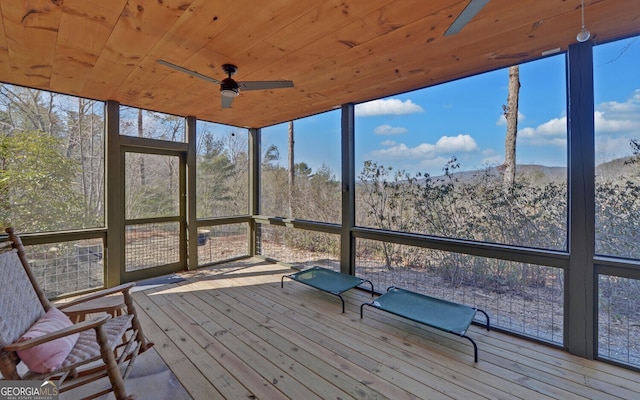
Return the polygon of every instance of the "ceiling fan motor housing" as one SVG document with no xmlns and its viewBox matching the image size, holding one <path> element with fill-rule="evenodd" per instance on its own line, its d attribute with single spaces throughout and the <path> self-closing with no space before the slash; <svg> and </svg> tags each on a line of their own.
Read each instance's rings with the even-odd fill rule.
<svg viewBox="0 0 640 400">
<path fill-rule="evenodd" d="M 230 97 L 234 97 L 238 95 L 239 94 L 238 85 L 234 80 L 230 78 L 227 78 L 221 81 L 220 90 L 222 94 L 227 96 Z M 229 96 L 231 92 L 235 93 L 235 95 Z"/>
</svg>

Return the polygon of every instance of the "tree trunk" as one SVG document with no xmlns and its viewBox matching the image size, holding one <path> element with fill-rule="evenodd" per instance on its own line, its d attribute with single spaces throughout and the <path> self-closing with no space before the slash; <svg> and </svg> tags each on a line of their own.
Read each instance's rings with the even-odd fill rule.
<svg viewBox="0 0 640 400">
<path fill-rule="evenodd" d="M 82 193 L 85 200 L 85 214 L 90 209 L 90 205 L 87 200 L 90 200 L 88 182 L 87 175 L 88 169 L 86 163 L 88 157 L 85 153 L 85 149 L 83 135 L 84 116 L 86 111 L 85 106 L 85 99 L 81 98 L 78 98 L 78 109 L 77 132 L 78 145 L 80 150 L 80 154 L 79 157 L 82 168 L 81 175 L 81 181 Z"/>
<path fill-rule="evenodd" d="M 68 126 L 69 124 L 69 129 L 67 138 L 66 158 L 73 158 L 77 146 L 81 144 L 81 135 L 83 99 L 78 97 L 78 114 L 76 122 L 70 116 Z"/>
<path fill-rule="evenodd" d="M 516 165 L 516 147 L 517 131 L 520 81 L 519 80 L 519 65 L 509 67 L 509 83 L 508 90 L 507 105 L 503 106 L 504 114 L 507 122 L 507 126 L 505 144 L 505 155 L 503 177 L 505 185 L 510 187 L 515 183 Z"/>
<path fill-rule="evenodd" d="M 288 170 L 289 174 L 288 179 L 288 187 L 289 209 L 289 217 L 293 217 L 294 188 L 295 180 L 295 174 L 294 151 L 294 122 L 289 120 L 288 131 Z"/>
<path fill-rule="evenodd" d="M 144 158 L 142 155 L 140 158 L 140 182 L 142 187 L 146 186 L 145 169 Z M 139 137 L 143 137 L 143 118 L 142 109 L 138 109 L 137 122 L 138 135 Z"/>
</svg>

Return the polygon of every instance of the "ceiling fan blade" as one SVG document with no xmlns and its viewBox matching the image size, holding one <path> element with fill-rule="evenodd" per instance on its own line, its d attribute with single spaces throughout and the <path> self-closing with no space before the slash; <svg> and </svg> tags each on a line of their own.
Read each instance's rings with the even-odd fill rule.
<svg viewBox="0 0 640 400">
<path fill-rule="evenodd" d="M 226 96 L 222 95 L 224 96 L 221 96 L 221 108 L 225 109 L 226 108 L 231 108 L 233 101 L 234 97 L 230 97 Z"/>
<path fill-rule="evenodd" d="M 191 70 L 185 68 L 167 61 L 158 59 L 157 62 L 160 64 L 188 74 L 201 79 L 217 84 L 218 84 L 222 83 L 220 81 L 215 79 Z"/>
<path fill-rule="evenodd" d="M 241 91 L 263 90 L 294 87 L 293 81 L 247 81 L 245 82 L 237 82 L 238 86 Z"/>
<path fill-rule="evenodd" d="M 443 36 L 450 36 L 456 34 L 474 17 L 490 0 L 470 0 L 469 4 L 465 8 L 456 19 L 445 32 Z"/>
</svg>

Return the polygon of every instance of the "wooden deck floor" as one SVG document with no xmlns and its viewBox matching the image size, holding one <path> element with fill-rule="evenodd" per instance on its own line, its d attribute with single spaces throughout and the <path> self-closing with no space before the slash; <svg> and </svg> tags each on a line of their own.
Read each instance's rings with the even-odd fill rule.
<svg viewBox="0 0 640 400">
<path fill-rule="evenodd" d="M 185 274 L 186 281 L 136 292 L 134 296 L 147 334 L 156 344 L 157 351 L 194 399 L 394 399 L 640 399 L 640 374 L 604 363 L 577 358 L 557 349 L 473 326 L 469 333 L 479 346 L 479 362 L 474 364 L 471 344 L 466 340 L 412 323 L 368 307 L 362 320 L 359 316 L 359 305 L 372 299 L 365 291 L 353 290 L 345 294 L 346 311 L 343 315 L 338 298 L 285 278 L 284 289 L 280 289 L 280 277 L 292 270 L 260 260 L 252 259 Z"/>
</svg>

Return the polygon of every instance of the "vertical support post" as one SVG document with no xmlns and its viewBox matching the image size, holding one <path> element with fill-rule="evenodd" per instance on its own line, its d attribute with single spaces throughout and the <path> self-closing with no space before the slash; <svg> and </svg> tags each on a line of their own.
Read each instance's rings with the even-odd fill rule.
<svg viewBox="0 0 640 400">
<path fill-rule="evenodd" d="M 255 128 L 249 129 L 249 206 L 249 213 L 252 217 L 260 214 L 261 210 L 260 204 L 261 172 L 260 174 L 261 156 L 261 129 Z M 260 233 L 257 227 L 256 221 L 252 218 L 249 231 L 249 256 L 255 256 L 257 253 L 257 245 L 260 239 L 259 237 Z"/>
<path fill-rule="evenodd" d="M 355 275 L 355 240 L 352 235 L 352 229 L 355 225 L 355 150 L 354 146 L 355 128 L 355 105 L 352 103 L 342 105 L 341 127 L 342 181 L 342 200 L 341 204 L 342 214 L 341 241 L 340 269 L 342 273 Z"/>
<path fill-rule="evenodd" d="M 594 265 L 595 241 L 595 147 L 594 114 L 593 62 L 592 41 L 570 45 L 567 54 L 567 88 L 568 158 L 568 236 L 569 266 L 565 282 L 565 345 L 570 353 L 589 359 L 594 358 L 595 344 L 596 299 Z"/>
<path fill-rule="evenodd" d="M 198 266 L 198 239 L 197 228 L 196 195 L 196 125 L 197 119 L 191 116 L 186 118 L 186 132 L 188 148 L 186 158 L 186 190 L 180 194 L 184 195 L 186 201 L 181 201 L 181 205 L 186 203 L 186 220 L 187 246 L 187 266 L 188 270 L 195 270 Z M 181 215 L 185 215 L 184 211 L 181 207 Z M 181 232 L 185 230 L 183 225 Z"/>
<path fill-rule="evenodd" d="M 114 101 L 106 101 L 105 106 L 105 143 L 106 147 L 105 172 L 105 188 L 106 192 L 105 201 L 107 236 L 104 265 L 105 265 L 105 287 L 112 287 L 120 284 L 124 273 L 125 266 L 124 211 L 124 156 L 120 148 L 119 129 L 119 103 Z"/>
</svg>

